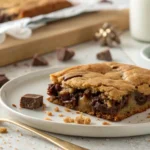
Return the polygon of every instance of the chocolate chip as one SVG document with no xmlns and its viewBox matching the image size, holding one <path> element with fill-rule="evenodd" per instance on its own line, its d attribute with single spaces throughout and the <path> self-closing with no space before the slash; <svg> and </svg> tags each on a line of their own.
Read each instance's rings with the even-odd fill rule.
<svg viewBox="0 0 150 150">
<path fill-rule="evenodd" d="M 62 89 L 60 85 L 61 84 L 55 84 L 55 88 L 58 92 L 59 91 Z"/>
<path fill-rule="evenodd" d="M 53 96 L 57 96 L 57 90 L 55 88 L 55 84 L 49 84 L 48 91 L 48 95 Z"/>
<path fill-rule="evenodd" d="M 64 93 L 60 95 L 60 99 L 63 101 L 67 101 L 71 99 L 70 95 L 67 91 L 66 93 Z"/>
<path fill-rule="evenodd" d="M 33 57 L 32 66 L 47 66 L 48 64 L 48 62 L 42 57 L 37 54 L 36 53 Z"/>
<path fill-rule="evenodd" d="M 43 96 L 42 95 L 32 94 L 27 94 L 23 96 L 22 95 L 20 102 L 20 106 L 21 108 L 32 109 L 36 109 L 41 107 L 42 105 L 43 107 Z"/>
<path fill-rule="evenodd" d="M 60 61 L 67 61 L 71 59 L 75 54 L 75 52 L 66 48 L 60 48 L 62 49 L 58 49 L 57 52 L 57 59 Z"/>
<path fill-rule="evenodd" d="M 66 78 L 66 76 L 63 78 L 65 82 L 66 81 L 70 79 L 78 77 L 82 77 L 82 75 L 76 75 L 72 76 L 67 76 Z"/>
<path fill-rule="evenodd" d="M 141 93 L 137 92 L 135 92 L 135 99 L 138 105 L 142 105 L 146 103 L 147 99 L 148 99 L 147 96 Z"/>
<path fill-rule="evenodd" d="M 4 75 L 6 74 L 0 74 L 0 87 L 2 87 L 5 83 L 9 81 L 9 79 Z"/>
<path fill-rule="evenodd" d="M 101 60 L 112 61 L 112 57 L 110 52 L 108 48 L 107 50 L 105 50 L 101 52 L 100 51 L 97 55 L 97 59 Z"/>
</svg>

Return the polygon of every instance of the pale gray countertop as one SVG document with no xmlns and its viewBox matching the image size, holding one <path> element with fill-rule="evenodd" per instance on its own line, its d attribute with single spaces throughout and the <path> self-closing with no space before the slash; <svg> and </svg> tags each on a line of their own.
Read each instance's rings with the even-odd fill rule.
<svg viewBox="0 0 150 150">
<path fill-rule="evenodd" d="M 87 148 L 91 150 L 144 150 L 148 150 L 150 146 L 150 135 L 140 136 L 136 137 L 118 138 L 86 138 L 69 136 L 59 135 L 54 135 L 68 141 Z M 31 133 L 12 125 L 6 123 L 1 125 L 8 127 L 8 134 L 0 134 L 0 149 L 9 150 L 15 150 L 16 147 L 19 150 L 60 150 L 49 142 L 46 141 Z M 122 50 L 119 48 L 115 48 L 111 49 L 112 55 L 115 61 L 125 63 L 134 64 L 138 65 L 142 67 L 146 67 L 145 64 L 139 54 L 141 48 L 142 48 L 148 44 L 138 42 L 132 39 L 129 32 L 125 32 L 121 37 L 122 42 L 121 46 Z M 96 53 L 104 49 L 94 42 L 93 41 L 85 43 L 72 47 L 72 49 L 76 50 L 76 54 L 73 60 L 66 63 L 61 63 L 57 61 L 56 57 L 55 52 L 45 55 L 44 56 L 50 63 L 49 67 L 53 67 L 63 65 L 73 65 L 87 63 L 92 63 L 99 62 L 95 57 Z M 18 66 L 12 65 L 0 68 L 0 73 L 5 73 L 11 79 L 19 76 L 29 72 L 45 68 L 46 67 L 33 67 L 27 66 L 31 64 L 31 60 L 27 60 L 16 64 Z M 0 107 L 0 117 L 7 117 L 7 115 L 4 111 L 2 107 Z M 130 1 L 116 0 L 119 3 L 125 3 Z M 16 132 L 18 128 L 19 132 Z"/>
</svg>

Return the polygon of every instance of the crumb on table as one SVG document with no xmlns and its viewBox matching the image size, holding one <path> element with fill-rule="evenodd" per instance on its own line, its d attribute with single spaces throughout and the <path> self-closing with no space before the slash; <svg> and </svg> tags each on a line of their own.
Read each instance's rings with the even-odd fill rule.
<svg viewBox="0 0 150 150">
<path fill-rule="evenodd" d="M 150 118 L 150 114 L 149 116 L 146 117 L 149 118 Z"/>
<path fill-rule="evenodd" d="M 54 111 L 57 112 L 59 112 L 59 110 L 60 112 L 59 107 L 55 107 Z"/>
<path fill-rule="evenodd" d="M 65 123 L 74 123 L 74 119 L 70 117 L 66 117 L 63 119 Z"/>
<path fill-rule="evenodd" d="M 45 113 L 49 116 L 53 116 L 52 112 L 48 111 Z"/>
<path fill-rule="evenodd" d="M 0 127 L 0 133 L 7 133 L 7 128 L 3 127 Z"/>
<path fill-rule="evenodd" d="M 104 122 L 101 124 L 106 125 L 112 125 L 108 122 Z"/>
</svg>

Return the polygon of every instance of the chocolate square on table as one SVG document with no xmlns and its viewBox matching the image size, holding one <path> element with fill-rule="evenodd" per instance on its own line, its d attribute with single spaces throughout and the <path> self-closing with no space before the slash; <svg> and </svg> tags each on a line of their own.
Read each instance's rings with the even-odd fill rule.
<svg viewBox="0 0 150 150">
<path fill-rule="evenodd" d="M 5 74 L 0 74 L 0 89 L 6 82 L 10 81 L 9 80 L 6 76 Z"/>
<path fill-rule="evenodd" d="M 32 66 L 47 66 L 48 64 L 47 60 L 44 59 L 44 57 L 40 56 L 37 54 L 36 53 L 33 57 Z"/>
<path fill-rule="evenodd" d="M 96 57 L 97 55 L 97 59 L 101 60 L 112 61 L 112 57 L 109 49 L 105 49 L 107 50 L 104 50 L 98 53 L 97 53 Z"/>
<path fill-rule="evenodd" d="M 75 52 L 69 49 L 64 47 L 64 48 L 57 49 L 57 59 L 60 61 L 67 61 L 71 59 L 72 59 L 72 58 L 75 54 Z"/>
</svg>

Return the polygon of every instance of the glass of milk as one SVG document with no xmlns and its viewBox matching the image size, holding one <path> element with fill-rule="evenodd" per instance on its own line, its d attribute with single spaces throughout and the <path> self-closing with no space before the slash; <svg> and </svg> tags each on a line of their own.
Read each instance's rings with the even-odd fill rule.
<svg viewBox="0 0 150 150">
<path fill-rule="evenodd" d="M 131 34 L 133 37 L 134 38 L 138 40 L 146 42 L 150 42 L 150 0 L 130 0 L 130 28 Z"/>
</svg>

